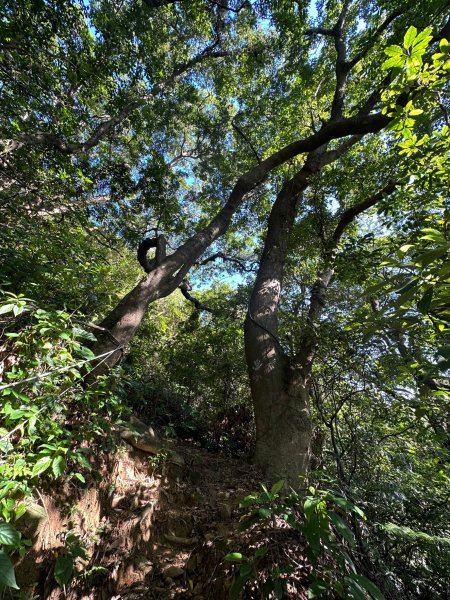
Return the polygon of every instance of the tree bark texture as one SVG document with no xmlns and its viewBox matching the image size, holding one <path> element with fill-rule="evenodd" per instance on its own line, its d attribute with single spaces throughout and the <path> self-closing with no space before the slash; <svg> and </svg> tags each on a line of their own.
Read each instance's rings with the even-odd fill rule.
<svg viewBox="0 0 450 600">
<path fill-rule="evenodd" d="M 255 415 L 256 435 L 255 461 L 270 480 L 283 479 L 294 488 L 301 488 L 308 468 L 312 427 L 308 400 L 309 386 L 302 368 L 285 353 L 278 338 L 278 309 L 282 287 L 284 267 L 290 233 L 294 224 L 300 200 L 311 176 L 319 166 L 314 155 L 309 158 L 299 173 L 284 185 L 275 202 L 269 218 L 267 234 L 245 324 L 245 348 Z"/>
</svg>

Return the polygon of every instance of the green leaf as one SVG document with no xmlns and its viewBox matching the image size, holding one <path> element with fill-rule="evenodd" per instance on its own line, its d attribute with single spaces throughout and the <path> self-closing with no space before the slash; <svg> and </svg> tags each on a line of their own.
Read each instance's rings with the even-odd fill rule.
<svg viewBox="0 0 450 600">
<path fill-rule="evenodd" d="M 282 488 L 284 487 L 285 481 L 283 480 L 279 480 L 278 482 L 274 483 L 272 487 L 271 488 L 271 494 L 274 496 L 279 493 Z"/>
<path fill-rule="evenodd" d="M 406 33 L 404 37 L 404 47 L 406 48 L 410 48 L 413 44 L 414 41 L 417 36 L 417 31 L 416 27 L 412 26 L 410 26 Z"/>
<path fill-rule="evenodd" d="M 229 600 L 238 600 L 240 593 L 244 587 L 249 578 L 250 577 L 246 577 L 236 576 L 230 589 L 229 594 Z"/>
<path fill-rule="evenodd" d="M 333 524 L 338 532 L 351 546 L 355 546 L 355 540 L 353 532 L 350 529 L 347 524 L 339 515 L 332 511 L 329 511 L 328 514 Z"/>
<path fill-rule="evenodd" d="M 305 500 L 303 509 L 306 517 L 308 520 L 312 515 L 317 505 L 321 502 L 320 498 L 311 497 L 307 497 Z"/>
<path fill-rule="evenodd" d="M 422 406 L 421 407 L 417 407 L 415 410 L 415 415 L 418 420 L 428 413 L 428 409 L 426 407 Z"/>
<path fill-rule="evenodd" d="M 420 264 L 423 268 L 426 267 L 446 254 L 448 250 L 448 246 L 441 246 L 427 251 L 415 257 L 415 261 Z"/>
<path fill-rule="evenodd" d="M 386 60 L 382 65 L 382 70 L 386 70 L 397 67 L 402 67 L 403 65 L 403 61 L 401 56 L 395 56 Z"/>
<path fill-rule="evenodd" d="M 352 595 L 350 597 L 356 600 L 367 600 L 366 595 L 363 588 L 349 576 L 344 577 L 344 581 L 349 589 Z"/>
<path fill-rule="evenodd" d="M 319 597 L 324 593 L 327 592 L 328 588 L 326 584 L 323 580 L 316 580 L 315 582 L 311 584 L 308 590 L 308 599 L 311 599 Z"/>
<path fill-rule="evenodd" d="M 254 556 L 255 558 L 259 558 L 264 556 L 266 555 L 268 551 L 268 547 L 267 546 L 263 546 L 259 548 L 258 548 L 255 553 Z"/>
<path fill-rule="evenodd" d="M 403 51 L 401 47 L 397 45 L 391 45 L 384 49 L 384 53 L 388 56 L 392 57 L 402 55 Z"/>
<path fill-rule="evenodd" d="M 240 502 L 240 507 L 245 508 L 243 507 L 247 507 L 253 504 L 257 501 L 257 497 L 254 495 L 250 495 L 246 497 Z"/>
<path fill-rule="evenodd" d="M 265 519 L 269 518 L 271 515 L 272 514 L 270 509 L 265 508 L 262 508 L 258 509 L 257 513 L 260 518 Z"/>
<path fill-rule="evenodd" d="M 409 291 L 411 288 L 416 287 L 420 280 L 418 277 L 413 277 L 403 286 L 394 292 L 397 294 L 402 295 Z"/>
<path fill-rule="evenodd" d="M 446 345 L 442 346 L 439 346 L 437 350 L 440 355 L 441 356 L 447 359 L 450 359 L 450 345 Z"/>
<path fill-rule="evenodd" d="M 247 562 L 243 562 L 245 563 L 241 565 L 239 572 L 240 576 L 244 578 L 249 578 L 253 571 L 253 567 L 251 563 Z"/>
<path fill-rule="evenodd" d="M 73 571 L 74 566 L 72 557 L 68 556 L 59 556 L 56 561 L 54 571 L 54 577 L 57 582 L 60 586 L 67 584 L 71 578 Z"/>
<path fill-rule="evenodd" d="M 312 553 L 314 557 L 317 557 L 320 552 L 321 546 L 321 529 L 317 517 L 309 519 L 305 526 L 303 530 L 308 544 L 309 549 Z"/>
<path fill-rule="evenodd" d="M 425 48 L 432 39 L 432 29 L 431 27 L 427 27 L 421 32 L 417 35 L 414 41 L 414 47 L 416 47 L 423 44 Z"/>
<path fill-rule="evenodd" d="M 269 578 L 264 582 L 262 589 L 263 598 L 265 599 L 269 598 L 270 594 L 274 591 L 274 586 L 273 581 L 271 577 L 267 577 Z"/>
<path fill-rule="evenodd" d="M 227 554 L 223 559 L 231 562 L 237 562 L 246 561 L 247 559 L 245 556 L 238 552 L 234 552 Z"/>
<path fill-rule="evenodd" d="M 366 577 L 362 575 L 351 575 L 350 578 L 357 582 L 361 588 L 362 587 L 365 590 L 376 600 L 385 600 L 383 595 L 377 586 L 371 581 Z"/>
<path fill-rule="evenodd" d="M 13 310 L 15 305 L 13 304 L 5 304 L 1 306 L 0 307 L 0 315 L 3 314 L 14 311 Z"/>
<path fill-rule="evenodd" d="M 333 496 L 332 499 L 334 504 L 347 511 L 351 511 L 354 512 L 360 516 L 364 519 L 365 517 L 364 512 L 357 506 L 350 502 L 344 498 L 337 496 Z"/>
<path fill-rule="evenodd" d="M 1 522 L 0 525 L 0 544 L 10 546 L 17 546 L 20 542 L 21 536 L 19 532 L 9 523 Z"/>
<path fill-rule="evenodd" d="M 15 589 L 19 589 L 16 581 L 15 576 L 13 565 L 8 555 L 2 550 L 0 550 L 0 586 L 9 587 Z"/>
<path fill-rule="evenodd" d="M 66 462 L 63 456 L 59 455 L 52 462 L 52 470 L 55 477 L 60 477 L 64 472 L 66 468 Z"/>
<path fill-rule="evenodd" d="M 274 582 L 274 592 L 277 599 L 278 600 L 282 600 L 284 593 L 284 584 L 283 580 L 277 578 Z"/>
<path fill-rule="evenodd" d="M 47 456 L 44 456 L 37 461 L 33 467 L 32 472 L 32 477 L 39 475 L 47 470 L 50 466 L 52 462 L 52 458 Z"/>
<path fill-rule="evenodd" d="M 417 304 L 417 306 L 419 310 L 422 314 L 426 314 L 428 313 L 430 309 L 434 291 L 434 287 L 429 287 L 425 292 L 424 294 Z"/>
<path fill-rule="evenodd" d="M 446 241 L 445 237 L 444 236 L 440 231 L 433 228 L 426 228 L 422 229 L 421 233 L 425 234 L 424 236 L 419 239 L 432 240 L 439 242 L 440 243 L 445 243 Z"/>
</svg>

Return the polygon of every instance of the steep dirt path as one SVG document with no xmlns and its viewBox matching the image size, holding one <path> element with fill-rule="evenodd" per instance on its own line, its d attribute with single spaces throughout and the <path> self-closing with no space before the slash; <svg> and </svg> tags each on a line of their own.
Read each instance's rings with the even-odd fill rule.
<svg viewBox="0 0 450 600">
<path fill-rule="evenodd" d="M 185 444 L 179 444 L 172 448 L 186 460 L 184 468 L 169 463 L 163 466 L 160 474 L 148 475 L 148 458 L 136 456 L 141 453 L 132 451 L 132 463 L 120 462 L 116 479 L 117 485 L 108 514 L 108 527 L 94 561 L 106 567 L 111 574 L 108 589 L 103 588 L 100 598 L 111 598 L 111 593 L 116 593 L 115 598 L 148 598 L 157 599 L 186 598 L 206 599 L 213 598 L 227 598 L 231 579 L 228 567 L 221 565 L 223 557 L 232 546 L 235 527 L 233 512 L 242 498 L 258 487 L 260 479 L 254 468 L 240 461 L 228 459 Z"/>
<path fill-rule="evenodd" d="M 237 540 L 235 511 L 241 498 L 259 487 L 261 477 L 251 465 L 241 460 L 227 458 L 185 443 L 172 444 L 172 449 L 184 458 L 184 467 L 167 461 L 159 464 L 157 459 L 124 443 L 119 452 L 103 461 L 99 469 L 101 477 L 77 497 L 67 498 L 68 490 L 62 490 L 59 498 L 66 500 L 63 508 L 59 499 L 48 495 L 41 496 L 45 514 L 34 534 L 35 541 L 32 553 L 16 568 L 23 587 L 36 595 L 29 597 L 56 600 L 112 600 L 193 598 L 197 600 L 226 600 L 232 580 L 231 565 L 223 562 L 223 556 L 236 548 Z M 77 531 L 88 552 L 89 560 L 76 559 L 75 564 L 77 574 L 64 590 L 56 584 L 53 572 L 56 557 L 67 552 L 61 533 L 63 529 Z M 34 577 L 39 579 L 39 585 L 30 585 Z"/>
</svg>

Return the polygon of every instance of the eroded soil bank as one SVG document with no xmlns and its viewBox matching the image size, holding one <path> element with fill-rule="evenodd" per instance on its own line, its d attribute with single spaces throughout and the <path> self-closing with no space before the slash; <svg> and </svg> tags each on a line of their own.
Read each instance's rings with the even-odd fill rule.
<svg viewBox="0 0 450 600">
<path fill-rule="evenodd" d="M 118 452 L 109 456 L 96 456 L 95 467 L 99 475 L 88 479 L 84 490 L 70 483 L 51 493 L 42 493 L 26 515 L 19 521 L 23 534 L 34 541 L 32 549 L 16 567 L 17 579 L 22 591 L 30 598 L 101 600 L 142 598 L 163 599 L 179 598 L 212 599 L 226 599 L 232 582 L 232 566 L 222 560 L 226 553 L 237 549 L 239 535 L 236 529 L 238 517 L 236 510 L 241 499 L 259 487 L 261 477 L 250 463 L 211 453 L 187 443 L 174 443 L 169 450 L 184 458 L 184 464 L 148 454 L 123 442 Z M 64 588 L 57 586 L 54 575 L 56 558 L 68 552 L 66 534 L 70 531 L 76 532 L 87 552 L 87 559 L 75 559 L 75 577 Z"/>
</svg>

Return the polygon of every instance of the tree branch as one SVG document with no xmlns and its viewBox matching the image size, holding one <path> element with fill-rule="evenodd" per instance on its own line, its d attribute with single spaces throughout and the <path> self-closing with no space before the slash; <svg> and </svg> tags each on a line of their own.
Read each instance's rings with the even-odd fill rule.
<svg viewBox="0 0 450 600">
<path fill-rule="evenodd" d="M 376 204 L 385 196 L 393 193 L 398 185 L 398 181 L 389 181 L 382 189 L 360 202 L 344 211 L 341 216 L 331 239 L 334 247 L 338 244 L 345 230 L 349 224 L 353 222 L 356 217 Z"/>
<path fill-rule="evenodd" d="M 234 116 L 231 122 L 232 126 L 248 145 L 253 153 L 258 163 L 261 163 L 261 159 L 257 151 L 248 137 L 240 128 L 235 122 L 235 118 Z"/>
<path fill-rule="evenodd" d="M 350 70 L 350 67 L 346 60 L 346 47 L 344 33 L 344 28 L 346 19 L 350 5 L 351 0 L 346 0 L 343 5 L 342 9 L 337 22 L 333 29 L 333 35 L 336 54 L 335 74 L 336 80 L 335 92 L 332 103 L 331 112 L 331 118 L 332 120 L 342 116 L 345 94 L 347 80 L 347 76 Z"/>
<path fill-rule="evenodd" d="M 55 150 L 65 155 L 75 155 L 84 153 L 96 146 L 106 135 L 125 120 L 131 113 L 147 104 L 159 93 L 172 84 L 187 71 L 206 60 L 236 55 L 249 48 L 237 51 L 213 50 L 217 45 L 218 41 L 216 40 L 195 56 L 186 62 L 176 66 L 171 74 L 153 86 L 152 90 L 141 99 L 130 102 L 114 116 L 97 126 L 93 132 L 84 142 L 76 143 L 68 142 L 56 134 L 46 132 L 24 133 L 14 138 L 7 140 L 0 140 L 4 147 L 0 152 L 0 156 L 8 154 L 17 150 L 23 146 L 37 146 L 42 145 Z"/>
<path fill-rule="evenodd" d="M 338 254 L 338 245 L 346 228 L 353 222 L 356 217 L 373 206 L 378 202 L 386 195 L 391 193 L 396 189 L 398 182 L 390 182 L 380 190 L 369 197 L 343 212 L 332 236 L 330 245 L 325 251 L 325 264 L 323 269 L 318 273 L 315 281 L 311 289 L 310 302 L 307 319 L 308 323 L 308 331 L 304 338 L 302 352 L 298 359 L 301 362 L 306 366 L 312 363 L 313 357 L 317 343 L 317 323 L 326 305 L 326 294 L 330 283 L 334 275 L 335 262 Z"/>
<path fill-rule="evenodd" d="M 179 288 L 183 296 L 189 301 L 194 304 L 195 308 L 198 310 L 203 310 L 212 314 L 214 314 L 214 311 L 205 305 L 201 303 L 198 299 L 194 298 L 189 292 L 190 292 L 192 288 L 188 281 L 184 279 L 179 286 Z"/>
<path fill-rule="evenodd" d="M 243 260 L 227 255 L 222 252 L 218 252 L 206 258 L 201 261 L 195 263 L 196 266 L 203 266 L 208 263 L 214 261 L 218 259 L 222 259 L 224 261 L 234 262 L 236 264 L 245 272 L 252 272 L 255 270 L 252 268 L 248 268 L 245 264 Z"/>
<path fill-rule="evenodd" d="M 137 252 L 137 258 L 139 263 L 146 273 L 150 273 L 153 269 L 157 268 L 166 257 L 166 247 L 167 243 L 164 235 L 161 234 L 154 238 L 146 238 L 139 244 Z M 156 248 L 154 259 L 149 260 L 147 256 L 148 250 L 151 248 Z"/>
<path fill-rule="evenodd" d="M 398 10 L 390 14 L 384 21 L 370 36 L 369 40 L 364 48 L 351 59 L 348 63 L 350 68 L 352 68 L 364 58 L 373 45 L 374 41 L 385 31 L 394 20 L 403 14 L 402 12 Z"/>
</svg>

